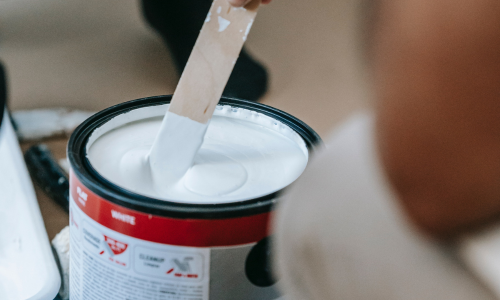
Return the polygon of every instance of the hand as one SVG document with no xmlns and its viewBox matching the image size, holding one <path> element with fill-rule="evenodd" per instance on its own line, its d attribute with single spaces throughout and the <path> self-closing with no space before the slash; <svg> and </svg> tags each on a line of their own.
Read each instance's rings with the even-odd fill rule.
<svg viewBox="0 0 500 300">
<path fill-rule="evenodd" d="M 244 6 L 252 0 L 228 0 L 229 3 L 233 6 L 238 7 L 242 7 Z M 262 4 L 267 4 L 271 2 L 273 0 L 262 0 Z"/>
</svg>

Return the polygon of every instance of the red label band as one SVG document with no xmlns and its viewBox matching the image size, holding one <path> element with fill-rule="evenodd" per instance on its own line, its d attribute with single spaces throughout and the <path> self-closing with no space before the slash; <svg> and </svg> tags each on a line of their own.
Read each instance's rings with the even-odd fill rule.
<svg viewBox="0 0 500 300">
<path fill-rule="evenodd" d="M 81 183 L 71 171 L 70 178 L 70 190 L 72 198 L 76 205 L 89 217 L 100 224 L 108 228 L 131 237 L 158 243 L 181 246 L 200 247 L 234 246 L 256 242 L 268 236 L 268 228 L 270 216 L 270 212 L 250 216 L 222 219 L 180 219 L 157 216 L 140 212 L 117 205 L 96 195 Z"/>
</svg>

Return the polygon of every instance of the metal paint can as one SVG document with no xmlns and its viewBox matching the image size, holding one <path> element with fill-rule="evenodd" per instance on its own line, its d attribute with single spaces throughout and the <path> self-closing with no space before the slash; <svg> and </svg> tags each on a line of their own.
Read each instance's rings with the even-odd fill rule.
<svg viewBox="0 0 500 300">
<path fill-rule="evenodd" d="M 86 156 L 87 144 L 93 132 L 118 116 L 133 111 L 154 106 L 166 106 L 172 96 L 158 96 L 126 102 L 106 109 L 90 117 L 75 130 L 69 141 L 68 156 L 71 165 L 70 180 L 70 296 L 72 300 L 87 299 L 128 299 L 243 300 L 248 299 L 271 300 L 279 297 L 270 268 L 269 226 L 272 210 L 282 191 L 278 191 L 255 199 L 223 204 L 185 204 L 155 199 L 136 194 L 111 183 L 94 170 Z M 310 152 L 321 141 L 318 135 L 307 125 L 289 114 L 265 105 L 237 99 L 222 98 L 219 104 L 254 111 L 266 115 L 291 128 L 303 139 Z M 114 126 L 120 126 L 127 123 L 115 122 Z"/>
</svg>

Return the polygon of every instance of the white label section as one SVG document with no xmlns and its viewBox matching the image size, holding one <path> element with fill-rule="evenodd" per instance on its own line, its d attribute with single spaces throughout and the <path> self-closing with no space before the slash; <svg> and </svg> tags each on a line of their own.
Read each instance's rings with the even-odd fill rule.
<svg viewBox="0 0 500 300">
<path fill-rule="evenodd" d="M 106 228 L 88 217 L 81 211 L 71 197 L 70 202 L 70 300 L 94 299 L 113 300 L 123 299 L 134 300 L 154 300 L 158 299 L 173 300 L 209 300 L 210 248 L 199 248 L 175 246 L 155 243 L 133 238 Z"/>
</svg>

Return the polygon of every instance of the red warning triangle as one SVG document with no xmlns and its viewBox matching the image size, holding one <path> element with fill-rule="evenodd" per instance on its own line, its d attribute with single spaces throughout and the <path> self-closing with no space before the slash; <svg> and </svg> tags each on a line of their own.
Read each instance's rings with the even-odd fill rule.
<svg viewBox="0 0 500 300">
<path fill-rule="evenodd" d="M 107 243 L 114 254 L 114 255 L 118 255 L 122 253 L 127 249 L 128 245 L 128 244 L 118 241 L 105 235 L 104 235 L 106 243 Z"/>
</svg>

